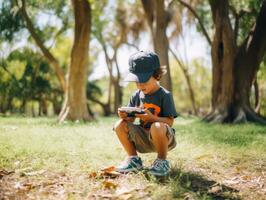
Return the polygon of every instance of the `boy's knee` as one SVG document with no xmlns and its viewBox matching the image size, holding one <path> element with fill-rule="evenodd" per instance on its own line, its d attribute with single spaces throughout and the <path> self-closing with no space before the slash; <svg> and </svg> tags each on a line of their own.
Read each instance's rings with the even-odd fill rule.
<svg viewBox="0 0 266 200">
<path fill-rule="evenodd" d="M 152 135 L 153 137 L 153 135 L 158 136 L 162 136 L 166 135 L 167 128 L 166 127 L 165 123 L 159 122 L 154 122 L 151 126 L 150 130 Z"/>
<path fill-rule="evenodd" d="M 127 124 L 127 122 L 121 119 L 122 120 L 117 121 L 115 125 L 114 126 L 114 131 L 117 133 L 121 131 L 126 132 L 128 131 Z"/>
</svg>

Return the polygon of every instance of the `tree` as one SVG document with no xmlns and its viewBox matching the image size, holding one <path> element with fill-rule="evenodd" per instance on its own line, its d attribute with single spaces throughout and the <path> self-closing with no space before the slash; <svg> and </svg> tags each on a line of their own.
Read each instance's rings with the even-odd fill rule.
<svg viewBox="0 0 266 200">
<path fill-rule="evenodd" d="M 25 113 L 25 109 L 28 102 L 39 101 L 39 115 L 43 114 L 46 115 L 47 113 L 47 102 L 50 98 L 51 87 L 50 80 L 48 75 L 50 68 L 47 62 L 43 58 L 43 57 L 30 49 L 25 48 L 12 51 L 9 55 L 6 60 L 1 62 L 0 67 L 6 72 L 7 78 L 3 73 L 1 82 L 0 82 L 3 87 L 0 93 L 3 98 L 1 103 L 0 109 L 3 113 L 7 111 L 13 112 L 18 110 L 21 113 Z M 16 103 L 16 106 L 13 105 L 13 99 Z M 34 115 L 34 112 L 31 113 Z"/>
<path fill-rule="evenodd" d="M 230 123 L 234 123 L 250 121 L 265 123 L 262 117 L 255 113 L 250 102 L 251 87 L 255 80 L 257 73 L 265 55 L 266 49 L 266 1 L 264 0 L 260 2 L 256 1 L 250 1 L 247 3 L 252 7 L 252 11 L 248 11 L 241 9 L 238 12 L 232 1 L 230 4 L 228 0 L 223 0 L 219 1 L 209 0 L 209 5 L 211 6 L 212 18 L 215 30 L 213 40 L 210 40 L 205 27 L 203 26 L 202 19 L 189 4 L 185 4 L 183 0 L 177 0 L 190 9 L 194 15 L 198 20 L 202 31 L 207 40 L 211 44 L 212 68 L 212 112 L 204 118 L 207 122 Z M 251 13 L 253 14 L 247 18 L 249 20 L 245 20 L 244 16 Z M 234 21 L 234 26 L 231 25 Z"/>
<path fill-rule="evenodd" d="M 71 62 L 68 74 L 68 79 L 67 90 L 64 105 L 60 114 L 59 119 L 61 122 L 65 120 L 79 120 L 86 121 L 91 120 L 87 107 L 87 102 L 86 89 L 88 74 L 88 55 L 89 43 L 91 27 L 91 13 L 90 2 L 86 0 L 72 0 L 72 6 L 73 4 L 75 23 L 74 38 L 74 42 L 71 53 Z"/>
<path fill-rule="evenodd" d="M 166 29 L 170 20 L 168 13 L 166 12 L 164 0 L 142 0 L 142 4 L 145 12 L 146 17 L 151 34 L 155 52 L 159 55 L 160 63 L 163 67 L 165 64 L 167 71 L 168 71 L 166 75 L 162 77 L 161 82 L 163 86 L 167 89 L 171 91 L 172 89 L 171 77 L 169 63 L 168 49 L 169 47 L 168 39 L 166 33 Z"/>
<path fill-rule="evenodd" d="M 28 14 L 26 9 L 27 7 L 26 2 L 25 0 L 21 0 L 21 4 L 19 1 L 20 0 L 16 0 L 16 4 L 19 9 L 20 13 L 22 16 L 25 22 L 25 25 L 28 30 L 35 41 L 37 45 L 40 49 L 44 55 L 51 65 L 52 67 L 53 65 L 56 74 L 60 83 L 61 87 L 64 92 L 66 92 L 66 82 L 63 70 L 62 70 L 58 61 L 44 44 L 44 43 L 38 34 Z"/>
<path fill-rule="evenodd" d="M 170 51 L 175 59 L 178 63 L 178 67 L 182 68 L 181 69 L 181 73 L 184 75 L 188 90 L 188 92 L 194 114 L 197 114 L 197 109 L 194 89 L 191 83 L 191 78 L 188 72 L 188 62 L 184 61 L 173 48 L 170 47 L 170 43 L 177 40 L 178 38 L 182 38 L 182 27 L 183 25 L 182 20 L 186 19 L 189 25 L 192 21 L 189 13 L 185 13 L 183 8 L 177 5 L 176 1 L 169 1 L 167 7 L 166 5 L 163 12 L 162 10 L 158 11 L 153 7 L 157 5 L 156 1 L 142 1 L 142 5 L 138 6 L 138 2 L 135 3 L 134 8 L 134 14 L 130 17 L 131 21 L 133 16 L 137 16 L 133 23 L 129 28 L 134 31 L 132 36 L 139 37 L 139 31 L 146 31 L 146 27 L 150 30 L 153 43 L 155 42 L 159 44 L 155 46 L 167 45 L 165 47 L 166 49 L 168 45 L 168 51 Z M 165 33 L 163 36 L 159 35 L 159 32 L 162 33 L 159 29 L 161 29 L 157 23 L 155 18 L 157 15 L 157 11 L 164 14 L 165 20 L 159 16 L 158 22 L 163 21 L 165 24 L 165 32 L 171 33 L 167 37 L 167 42 L 166 44 L 162 38 L 166 37 Z M 163 77 L 169 82 L 170 71 L 168 68 L 168 75 Z M 148 23 L 148 27 L 142 20 L 146 16 Z M 162 55 L 162 59 L 168 60 L 168 55 Z M 158 28 L 158 31 L 158 36 L 155 40 L 154 37 Z M 139 48 L 129 43 L 129 45 L 134 47 L 138 49 Z M 194 0 L 193 3 L 197 4 L 198 2 Z M 170 81 L 172 83 L 172 75 Z M 140 6 L 145 9 L 140 9 Z M 145 13 L 141 12 L 143 10 L 145 11 Z M 161 84 L 165 85 L 164 83 Z M 130 6 L 133 7 L 133 5 Z"/>
<path fill-rule="evenodd" d="M 128 42 L 131 33 L 136 34 L 137 30 L 133 28 L 137 25 L 140 26 L 144 23 L 139 23 L 135 21 L 132 25 L 132 17 L 130 16 L 134 8 L 134 4 L 129 6 L 128 2 L 118 0 L 116 6 L 115 14 L 111 15 L 108 11 L 108 7 L 105 1 L 98 2 L 93 11 L 93 24 L 92 31 L 93 35 L 99 43 L 103 51 L 107 68 L 109 73 L 108 98 L 106 103 L 102 102 L 94 97 L 88 97 L 93 101 L 100 105 L 103 109 L 105 115 L 109 115 L 112 113 L 116 113 L 118 108 L 122 105 L 123 92 L 120 83 L 121 79 L 121 75 L 117 59 L 118 52 L 124 43 L 125 44 L 131 46 L 135 46 Z M 111 106 L 112 102 L 114 106 Z M 113 101 L 111 99 L 113 96 Z M 133 11 L 136 12 L 136 10 Z"/>
<path fill-rule="evenodd" d="M 212 99 L 212 105 L 213 111 L 206 119 L 207 121 L 228 122 L 240 122 L 248 120 L 258 122 L 266 122 L 256 114 L 250 104 L 250 95 L 251 87 L 255 78 L 266 51 L 266 1 L 263 1 L 260 11 L 257 17 L 256 22 L 250 30 L 250 32 L 240 46 L 237 47 L 236 39 L 229 18 L 229 4 L 227 0 L 222 1 L 210 1 L 214 23 L 216 28 L 214 38 L 212 45 L 213 78 Z"/>
</svg>

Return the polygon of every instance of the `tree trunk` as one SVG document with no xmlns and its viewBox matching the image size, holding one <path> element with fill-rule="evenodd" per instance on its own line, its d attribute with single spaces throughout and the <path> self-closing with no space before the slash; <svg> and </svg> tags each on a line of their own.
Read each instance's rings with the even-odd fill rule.
<svg viewBox="0 0 266 200">
<path fill-rule="evenodd" d="M 120 82 L 121 76 L 117 60 L 117 48 L 115 51 L 114 59 L 117 72 L 117 76 L 116 78 L 114 88 L 115 86 L 115 91 L 114 108 L 114 113 L 117 113 L 118 108 L 122 105 L 123 91 L 121 85 L 120 87 Z"/>
<path fill-rule="evenodd" d="M 256 113 L 260 114 L 260 92 L 258 83 L 257 78 L 256 76 L 254 83 L 253 82 L 254 87 L 255 99 L 254 105 L 255 111 Z"/>
<path fill-rule="evenodd" d="M 87 103 L 86 91 L 87 75 L 88 59 L 89 39 L 91 27 L 91 11 L 89 1 L 85 0 L 72 0 L 74 10 L 75 24 L 74 43 L 72 48 L 71 57 L 71 64 L 69 69 L 69 73 L 67 89 L 67 93 L 64 105 L 61 112 L 59 119 L 61 123 L 64 119 L 73 121 L 75 120 L 88 121 L 92 119 L 88 112 Z"/>
<path fill-rule="evenodd" d="M 90 97 L 89 100 L 100 105 L 102 107 L 104 116 L 110 116 L 111 115 L 111 111 L 110 104 L 106 103 L 104 103 L 100 101 L 99 100 L 94 98 L 95 97 Z"/>
<path fill-rule="evenodd" d="M 229 122 L 237 123 L 239 122 L 252 121 L 266 123 L 263 119 L 255 113 L 250 104 L 250 95 L 251 87 L 266 50 L 266 1 L 264 1 L 257 19 L 256 24 L 250 34 L 237 51 L 235 45 L 236 43 L 233 30 L 232 31 L 228 13 L 228 0 L 221 0 L 219 1 L 210 1 L 215 27 L 215 32 L 214 39 L 212 43 L 213 82 L 212 93 L 212 112 L 204 119 L 207 121 L 224 123 Z"/>
<path fill-rule="evenodd" d="M 162 86 L 163 86 L 170 91 L 172 91 L 172 83 L 171 79 L 169 63 L 168 50 L 169 42 L 168 44 L 168 39 L 166 34 L 166 30 L 168 23 L 168 18 L 164 5 L 164 0 L 142 0 L 142 3 L 151 33 L 155 52 L 158 54 L 160 61 L 161 66 L 166 66 L 167 72 L 167 74 L 162 77 L 161 82 Z"/>
</svg>

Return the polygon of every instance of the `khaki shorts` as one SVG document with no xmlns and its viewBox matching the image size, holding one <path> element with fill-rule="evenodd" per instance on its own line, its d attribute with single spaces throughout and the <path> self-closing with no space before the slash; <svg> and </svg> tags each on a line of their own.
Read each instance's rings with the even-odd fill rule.
<svg viewBox="0 0 266 200">
<path fill-rule="evenodd" d="M 150 131 L 143 128 L 142 126 L 134 124 L 130 122 L 127 122 L 128 126 L 129 134 L 128 133 L 129 140 L 133 142 L 137 151 L 141 153 L 157 152 L 156 151 L 155 147 L 153 144 L 152 137 Z M 169 143 L 168 144 L 168 151 L 172 150 L 176 145 L 175 134 L 175 130 L 168 125 L 166 123 L 167 130 L 166 134 L 168 138 Z"/>
</svg>

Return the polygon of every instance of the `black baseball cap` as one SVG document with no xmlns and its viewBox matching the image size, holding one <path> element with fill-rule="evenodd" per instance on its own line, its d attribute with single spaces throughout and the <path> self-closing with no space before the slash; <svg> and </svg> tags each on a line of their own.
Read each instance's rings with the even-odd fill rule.
<svg viewBox="0 0 266 200">
<path fill-rule="evenodd" d="M 135 82 L 144 83 L 148 81 L 153 74 L 155 70 L 156 70 L 160 68 L 160 63 L 158 55 L 153 52 L 149 51 L 139 51 L 130 56 L 129 61 L 129 69 L 130 73 L 126 76 L 125 81 L 131 82 Z"/>
</svg>

